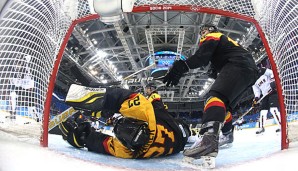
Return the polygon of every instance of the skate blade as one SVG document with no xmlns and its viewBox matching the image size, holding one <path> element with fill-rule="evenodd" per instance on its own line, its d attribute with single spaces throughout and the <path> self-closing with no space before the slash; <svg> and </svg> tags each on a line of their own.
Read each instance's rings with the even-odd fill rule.
<svg viewBox="0 0 298 171">
<path fill-rule="evenodd" d="M 182 161 L 183 162 L 197 168 L 206 169 L 211 169 L 215 168 L 215 157 L 206 156 L 202 156 L 200 159 L 196 159 L 191 157 L 187 157 L 185 156 Z"/>
<path fill-rule="evenodd" d="M 229 143 L 225 144 L 219 147 L 219 149 L 227 149 L 232 147 L 233 145 L 233 143 Z"/>
<path fill-rule="evenodd" d="M 264 132 L 260 132 L 262 133 L 256 133 L 256 136 L 260 136 L 264 134 Z"/>
</svg>

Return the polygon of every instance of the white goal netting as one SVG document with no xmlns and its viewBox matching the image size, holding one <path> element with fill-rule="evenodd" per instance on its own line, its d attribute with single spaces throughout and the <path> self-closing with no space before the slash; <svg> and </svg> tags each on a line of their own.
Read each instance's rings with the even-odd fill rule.
<svg viewBox="0 0 298 171">
<path fill-rule="evenodd" d="M 38 137 L 43 133 L 42 125 L 43 121 L 48 122 L 49 118 L 44 116 L 46 98 L 51 95 L 51 91 L 48 91 L 51 75 L 55 69 L 53 70 L 57 56 L 70 27 L 77 19 L 95 14 L 90 14 L 89 4 L 87 0 L 14 0 L 7 3 L 0 16 L 0 73 L 1 77 L 0 86 L 0 129 L 27 135 Z M 216 14 L 226 15 L 230 17 L 235 17 L 242 16 L 241 19 L 253 20 L 258 22 L 264 33 L 270 48 L 273 58 L 272 62 L 276 68 L 282 89 L 283 98 L 288 122 L 297 121 L 298 99 L 298 90 L 297 83 L 298 73 L 297 69 L 298 61 L 297 55 L 298 51 L 297 45 L 298 39 L 298 4 L 297 0 L 268 0 L 264 1 L 252 0 L 245 1 L 229 0 L 136 0 L 134 8 L 134 12 L 156 11 L 163 10 L 182 10 L 190 12 L 206 12 Z M 294 140 L 298 135 L 291 135 L 296 131 L 292 131 L 290 125 L 288 130 L 290 139 Z M 17 122 L 12 118 L 15 114 Z"/>
<path fill-rule="evenodd" d="M 9 132 L 14 132 L 18 135 L 24 136 L 35 137 L 38 141 L 43 132 L 42 125 L 44 120 L 47 121 L 50 119 L 43 117 L 45 103 L 47 95 L 49 83 L 49 79 L 52 73 L 56 58 L 61 46 L 63 40 L 73 20 L 88 15 L 88 5 L 87 1 L 57 1 L 43 0 L 39 1 L 35 0 L 17 0 L 15 1 L 9 1 L 1 14 L 0 23 L 0 73 L 1 77 L 0 84 L 0 129 Z"/>
</svg>

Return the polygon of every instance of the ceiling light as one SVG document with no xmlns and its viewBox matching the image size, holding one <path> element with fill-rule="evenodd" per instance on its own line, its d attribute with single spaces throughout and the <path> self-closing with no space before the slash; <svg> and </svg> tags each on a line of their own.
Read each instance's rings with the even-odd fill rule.
<svg viewBox="0 0 298 171">
<path fill-rule="evenodd" d="M 123 84 L 123 88 L 128 89 L 129 89 L 129 87 L 126 83 L 124 86 Z"/>
<path fill-rule="evenodd" d="M 99 50 L 97 51 L 97 55 L 100 59 L 104 59 L 108 54 L 106 52 Z"/>
<path fill-rule="evenodd" d="M 204 91 L 205 90 L 201 90 L 200 92 L 199 90 L 199 95 L 201 95 Z"/>
<path fill-rule="evenodd" d="M 94 70 L 92 70 L 89 72 L 93 75 L 96 75 L 98 72 Z"/>
</svg>

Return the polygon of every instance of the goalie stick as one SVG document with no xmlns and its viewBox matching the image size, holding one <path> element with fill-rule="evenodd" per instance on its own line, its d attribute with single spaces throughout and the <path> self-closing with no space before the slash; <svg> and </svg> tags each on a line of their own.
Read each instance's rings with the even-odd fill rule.
<svg viewBox="0 0 298 171">
<path fill-rule="evenodd" d="M 231 124 L 233 125 L 241 118 L 242 118 L 248 114 L 254 107 L 253 105 L 252 107 L 251 107 L 237 119 Z M 268 94 L 264 96 L 263 96 L 258 100 L 256 104 L 259 104 Z"/>
<path fill-rule="evenodd" d="M 144 71 L 151 69 L 152 69 L 157 65 L 154 63 L 146 67 L 141 69 L 142 70 L 137 71 L 134 73 L 127 76 L 122 79 L 122 81 L 117 81 L 106 83 L 95 83 L 89 86 L 92 87 L 105 87 L 115 85 L 121 85 L 125 83 L 130 84 L 130 83 L 134 83 L 144 81 L 150 81 L 154 78 L 153 77 L 143 78 L 131 78 L 138 74 Z"/>
</svg>

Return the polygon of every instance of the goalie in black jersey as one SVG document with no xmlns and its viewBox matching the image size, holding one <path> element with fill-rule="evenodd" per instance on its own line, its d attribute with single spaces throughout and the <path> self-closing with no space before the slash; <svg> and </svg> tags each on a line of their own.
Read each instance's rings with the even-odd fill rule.
<svg viewBox="0 0 298 171">
<path fill-rule="evenodd" d="M 115 113 L 121 113 L 112 119 L 114 128 L 113 131 L 116 136 L 107 135 L 97 131 L 91 127 L 89 122 L 77 122 L 77 120 L 69 119 L 59 125 L 59 127 L 63 134 L 64 139 L 76 148 L 86 148 L 90 151 L 99 153 L 112 155 L 116 157 L 125 158 L 147 158 L 165 156 L 178 153 L 183 150 L 188 138 L 190 134 L 190 131 L 187 125 L 175 119 L 165 110 L 161 110 L 147 99 L 141 94 L 133 92 L 129 90 L 117 88 L 92 88 L 76 85 L 72 85 L 66 98 L 66 103 L 77 109 L 89 111 L 102 111 L 101 115 L 105 117 L 110 117 Z"/>
<path fill-rule="evenodd" d="M 202 126 L 200 133 L 203 137 L 201 142 L 195 143 L 195 145 L 184 151 L 184 155 L 190 157 L 197 159 L 206 156 L 216 157 L 218 153 L 219 137 L 219 132 L 224 122 L 227 111 L 235 107 L 240 99 L 242 94 L 251 86 L 254 84 L 258 76 L 257 73 L 257 67 L 253 59 L 252 55 L 235 41 L 221 33 L 219 31 L 217 27 L 213 25 L 208 24 L 203 26 L 202 26 L 200 31 L 201 37 L 199 47 L 195 54 L 184 61 L 180 60 L 175 61 L 165 77 L 163 81 L 168 86 L 174 86 L 178 84 L 181 77 L 191 69 L 200 68 L 198 67 L 206 66 L 210 63 L 212 64 L 217 74 L 215 81 L 208 93 L 204 108 L 204 112 L 202 122 Z"/>
</svg>

